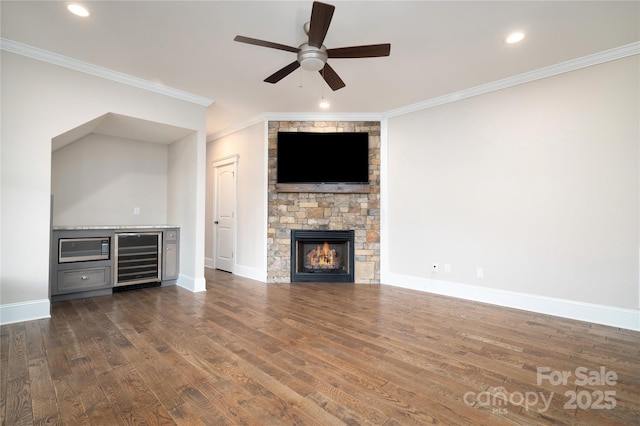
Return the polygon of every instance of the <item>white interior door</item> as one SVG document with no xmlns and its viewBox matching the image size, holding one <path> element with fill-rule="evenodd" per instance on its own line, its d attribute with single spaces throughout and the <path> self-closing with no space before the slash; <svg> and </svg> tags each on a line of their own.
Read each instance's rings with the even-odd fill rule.
<svg viewBox="0 0 640 426">
<path fill-rule="evenodd" d="M 215 201 L 214 228 L 215 232 L 214 239 L 214 268 L 233 273 L 235 268 L 235 219 L 236 197 L 236 161 L 228 163 L 217 165 L 215 174 L 216 182 Z"/>
</svg>

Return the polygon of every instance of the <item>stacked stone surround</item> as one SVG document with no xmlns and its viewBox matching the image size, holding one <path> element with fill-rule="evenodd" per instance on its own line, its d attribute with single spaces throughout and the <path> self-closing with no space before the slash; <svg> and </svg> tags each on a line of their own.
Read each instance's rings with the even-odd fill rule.
<svg viewBox="0 0 640 426">
<path fill-rule="evenodd" d="M 355 230 L 355 283 L 380 283 L 380 123 L 376 121 L 358 121 L 354 122 L 338 121 L 321 122 L 285 121 L 270 121 L 268 128 L 269 159 L 268 170 L 268 254 L 267 274 L 268 282 L 279 283 L 290 282 L 291 229 L 314 230 Z M 276 192 L 276 175 L 277 135 L 278 131 L 331 132 L 369 132 L 369 171 L 370 191 L 366 193 L 336 193 Z"/>
</svg>

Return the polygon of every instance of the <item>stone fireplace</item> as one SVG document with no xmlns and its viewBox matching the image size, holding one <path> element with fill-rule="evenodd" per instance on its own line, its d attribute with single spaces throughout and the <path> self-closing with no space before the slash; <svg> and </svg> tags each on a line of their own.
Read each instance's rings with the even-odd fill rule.
<svg viewBox="0 0 640 426">
<path fill-rule="evenodd" d="M 350 268 L 354 275 L 351 282 L 371 284 L 380 283 L 380 123 L 376 121 L 330 121 L 326 122 L 284 121 L 270 121 L 268 127 L 268 162 L 268 195 L 267 276 L 268 282 L 283 283 L 293 282 L 298 278 L 292 275 L 291 240 L 293 230 L 314 231 L 353 231 L 353 262 Z M 289 132 L 299 131 L 310 132 L 369 132 L 369 190 L 365 193 L 313 192 L 284 192 L 276 190 L 277 144 L 277 135 L 278 131 Z"/>
<path fill-rule="evenodd" d="M 291 282 L 345 282 L 350 283 L 354 282 L 354 230 L 291 230 Z"/>
</svg>

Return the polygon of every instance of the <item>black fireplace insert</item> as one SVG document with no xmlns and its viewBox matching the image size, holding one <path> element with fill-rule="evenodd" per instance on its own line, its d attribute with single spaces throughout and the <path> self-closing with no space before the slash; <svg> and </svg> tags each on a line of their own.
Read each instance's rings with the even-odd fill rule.
<svg viewBox="0 0 640 426">
<path fill-rule="evenodd" d="M 341 282 L 354 283 L 354 230 L 291 230 L 291 282 Z"/>
</svg>

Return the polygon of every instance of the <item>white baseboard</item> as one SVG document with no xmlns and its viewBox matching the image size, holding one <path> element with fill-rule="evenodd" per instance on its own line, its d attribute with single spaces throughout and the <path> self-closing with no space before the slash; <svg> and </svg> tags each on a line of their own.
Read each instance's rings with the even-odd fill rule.
<svg viewBox="0 0 640 426">
<path fill-rule="evenodd" d="M 640 331 L 640 311 L 568 300 L 480 287 L 466 284 L 408 276 L 397 274 L 385 273 L 382 282 L 394 286 L 491 304 L 561 317 L 632 330 Z"/>
<path fill-rule="evenodd" d="M 193 291 L 195 292 L 199 292 L 206 291 L 206 280 L 203 276 L 199 278 L 195 279 L 193 283 Z"/>
<path fill-rule="evenodd" d="M 234 274 L 240 276 L 262 282 L 267 283 L 267 278 L 266 280 L 267 275 L 266 271 L 256 268 L 244 266 L 236 264 Z M 211 269 L 215 269 L 212 258 L 205 258 L 205 267 Z"/>
<path fill-rule="evenodd" d="M 561 299 L 480 287 L 464 284 L 388 273 L 383 276 L 382 282 L 393 286 L 438 294 L 550 315 L 632 330 L 640 331 L 640 312 L 635 310 Z M 50 301 L 46 299 L 17 303 L 0 305 L 0 325 L 4 325 L 46 318 L 50 318 Z M 181 274 L 176 284 L 192 292 L 206 291 L 206 282 L 204 277 L 197 279 Z M 238 266 L 235 274 L 262 282 L 267 282 L 265 271 L 255 268 Z"/>
<path fill-rule="evenodd" d="M 176 283 L 175 284 L 192 292 L 199 292 L 206 291 L 206 281 L 204 277 L 198 278 L 193 277 L 182 274 L 180 274 Z"/>
<path fill-rule="evenodd" d="M 236 269 L 235 274 L 240 276 L 258 281 L 265 283 L 267 282 L 267 274 L 264 270 L 256 268 L 239 265 L 236 265 Z"/>
<path fill-rule="evenodd" d="M 205 257 L 204 262 L 205 267 L 207 268 L 214 269 L 214 263 L 213 258 L 211 258 Z"/>
<path fill-rule="evenodd" d="M 0 305 L 0 325 L 4 325 L 9 324 L 46 318 L 50 318 L 50 301 L 46 299 L 24 302 Z"/>
</svg>

